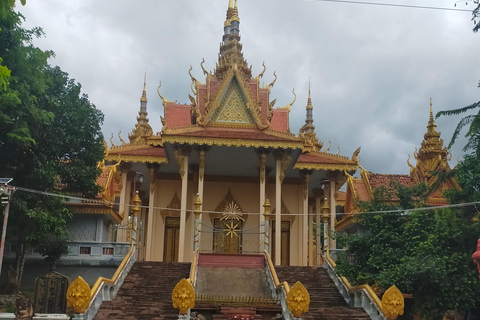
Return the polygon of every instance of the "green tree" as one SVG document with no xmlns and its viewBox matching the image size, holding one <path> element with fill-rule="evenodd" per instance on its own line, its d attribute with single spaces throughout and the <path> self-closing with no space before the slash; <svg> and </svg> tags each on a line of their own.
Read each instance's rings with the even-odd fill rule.
<svg viewBox="0 0 480 320">
<path fill-rule="evenodd" d="M 11 76 L 6 90 L 0 90 L 0 175 L 14 178 L 15 186 L 57 193 L 65 192 L 88 196 L 96 195 L 99 190 L 95 183 L 99 170 L 96 165 L 104 156 L 103 140 L 99 125 L 103 122 L 103 114 L 90 103 L 87 96 L 81 93 L 81 86 L 58 67 L 50 67 L 46 61 L 54 54 L 50 51 L 43 51 L 32 44 L 32 39 L 43 35 L 41 28 L 25 29 L 21 27 L 22 15 L 12 11 L 4 17 L 0 17 L 0 55 L 11 70 Z M 41 245 L 44 238 L 49 236 L 66 237 L 66 222 L 71 215 L 62 205 L 62 198 L 58 198 L 17 191 L 12 200 L 8 236 L 15 236 L 19 243 L 17 253 L 17 270 L 18 283 L 21 283 L 26 245 L 36 246 Z"/>
<path fill-rule="evenodd" d="M 354 284 L 375 284 L 384 290 L 395 284 L 403 293 L 413 293 L 414 312 L 420 314 L 425 319 L 438 319 L 447 310 L 451 309 L 465 312 L 479 303 L 480 286 L 477 270 L 471 260 L 471 256 L 475 250 L 476 239 L 480 233 L 480 225 L 478 221 L 472 221 L 472 212 L 454 209 L 416 210 L 415 206 L 424 207 L 424 196 L 419 195 L 422 189 L 428 194 L 427 190 L 422 186 L 407 188 L 398 186 L 394 188 L 376 188 L 373 201 L 359 203 L 360 208 L 366 212 L 357 216 L 357 222 L 363 231 L 353 235 L 338 235 L 338 243 L 346 248 L 345 254 L 339 256 L 336 271 Z M 400 201 L 400 205 L 392 205 L 392 200 Z M 367 213 L 367 212 L 391 211 L 378 213 Z"/>
</svg>

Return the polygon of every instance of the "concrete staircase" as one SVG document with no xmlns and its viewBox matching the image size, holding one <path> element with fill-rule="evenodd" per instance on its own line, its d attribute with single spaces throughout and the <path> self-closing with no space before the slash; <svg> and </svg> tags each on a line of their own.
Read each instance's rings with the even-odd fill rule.
<svg viewBox="0 0 480 320">
<path fill-rule="evenodd" d="M 103 302 L 94 319 L 99 320 L 113 319 L 120 320 L 169 320 L 178 319 L 178 310 L 173 308 L 171 300 L 172 292 L 176 284 L 183 278 L 188 278 L 190 270 L 190 263 L 143 262 L 137 261 L 133 266 L 114 300 Z"/>
<path fill-rule="evenodd" d="M 306 320 L 365 320 L 370 318 L 366 312 L 360 308 L 353 308 L 349 307 L 330 278 L 325 270 L 321 267 L 314 269 L 310 267 L 294 267 L 276 266 L 275 269 L 280 282 L 287 281 L 290 286 L 299 281 L 306 287 L 310 295 L 310 303 L 309 312 L 303 314 L 302 318 Z"/>
</svg>

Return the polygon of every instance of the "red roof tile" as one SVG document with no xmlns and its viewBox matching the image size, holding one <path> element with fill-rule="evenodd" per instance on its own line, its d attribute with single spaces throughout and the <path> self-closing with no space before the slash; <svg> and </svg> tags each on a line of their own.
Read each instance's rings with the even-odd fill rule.
<svg viewBox="0 0 480 320">
<path fill-rule="evenodd" d="M 352 182 L 353 187 L 357 199 L 363 201 L 368 201 L 370 200 L 370 196 L 368 190 L 368 189 L 363 180 L 359 179 L 353 179 Z"/>
<path fill-rule="evenodd" d="M 396 182 L 405 187 L 409 186 L 413 186 L 414 184 L 413 180 L 411 179 L 409 175 L 384 174 L 382 174 L 368 173 L 368 177 L 370 184 L 371 188 L 373 189 L 377 188 L 381 186 L 389 187 L 391 181 Z"/>
<path fill-rule="evenodd" d="M 101 173 L 98 177 L 96 183 L 98 185 L 102 187 L 106 187 L 110 173 L 110 169 L 107 167 L 102 167 L 101 169 Z"/>
<path fill-rule="evenodd" d="M 342 191 L 339 191 L 335 194 L 337 195 L 336 197 L 336 201 L 345 201 L 346 199 L 346 193 Z"/>
</svg>

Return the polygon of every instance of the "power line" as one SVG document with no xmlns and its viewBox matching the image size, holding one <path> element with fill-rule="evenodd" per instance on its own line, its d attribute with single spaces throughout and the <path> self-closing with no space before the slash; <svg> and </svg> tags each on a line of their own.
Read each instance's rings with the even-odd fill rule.
<svg viewBox="0 0 480 320">
<path fill-rule="evenodd" d="M 419 211 L 425 211 L 452 208 L 475 206 L 480 203 L 480 201 L 476 202 L 453 204 L 441 206 L 406 209 L 400 209 L 380 211 L 375 211 L 351 213 L 335 213 L 337 214 L 354 215 L 388 213 L 397 213 Z M 69 196 L 65 195 L 37 190 L 20 187 L 15 187 L 16 191 L 21 191 L 31 193 L 63 198 L 72 200 L 83 201 L 88 200 L 88 203 L 95 204 L 102 204 L 111 206 L 114 205 L 129 207 L 133 207 L 136 205 L 117 203 L 101 200 L 88 199 L 80 197 Z M 181 211 L 183 209 L 179 209 L 164 207 L 152 207 L 139 205 L 138 208 L 144 208 L 148 209 L 150 208 L 158 210 Z M 297 214 L 288 214 L 288 216 L 316 216 L 316 213 L 308 214 L 299 213 Z M 223 214 L 226 212 L 214 211 L 209 211 L 203 210 L 200 212 L 205 213 Z M 241 212 L 242 214 L 249 215 L 263 215 L 263 213 L 253 212 Z M 194 209 L 186 209 L 185 212 L 194 212 Z M 271 213 L 272 217 L 276 213 Z"/>
<path fill-rule="evenodd" d="M 424 9 L 436 10 L 451 11 L 467 12 L 471 12 L 474 10 L 462 9 L 449 8 L 441 7 L 419 6 L 413 5 L 397 4 L 383 3 L 369 2 L 363 1 L 341 0 L 314 0 L 314 1 L 343 3 L 352 4 L 371 5 L 378 6 L 399 7 L 407 8 Z"/>
</svg>

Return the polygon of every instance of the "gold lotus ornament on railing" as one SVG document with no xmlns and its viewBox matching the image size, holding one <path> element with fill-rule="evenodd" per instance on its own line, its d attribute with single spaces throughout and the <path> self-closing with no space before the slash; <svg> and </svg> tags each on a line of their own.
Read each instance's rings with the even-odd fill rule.
<svg viewBox="0 0 480 320">
<path fill-rule="evenodd" d="M 195 291 L 191 283 L 186 279 L 181 279 L 177 284 L 174 289 L 172 293 L 172 297 L 173 307 L 179 310 L 182 315 L 187 314 L 188 310 L 193 308 L 195 304 Z"/>
<path fill-rule="evenodd" d="M 287 294 L 287 305 L 289 310 L 291 311 L 295 318 L 300 318 L 303 312 L 308 312 L 309 308 L 310 299 L 309 294 L 307 290 L 300 281 L 297 281 L 290 289 Z"/>
<path fill-rule="evenodd" d="M 80 314 L 85 313 L 90 303 L 91 299 L 91 293 L 90 288 L 83 278 L 79 276 L 78 278 L 71 283 L 67 290 L 67 306 L 72 308 L 75 313 Z"/>
<path fill-rule="evenodd" d="M 389 319 L 396 319 L 400 315 L 404 314 L 404 298 L 402 294 L 397 287 L 393 285 L 385 292 L 382 298 L 382 304 L 384 315 Z"/>
</svg>

